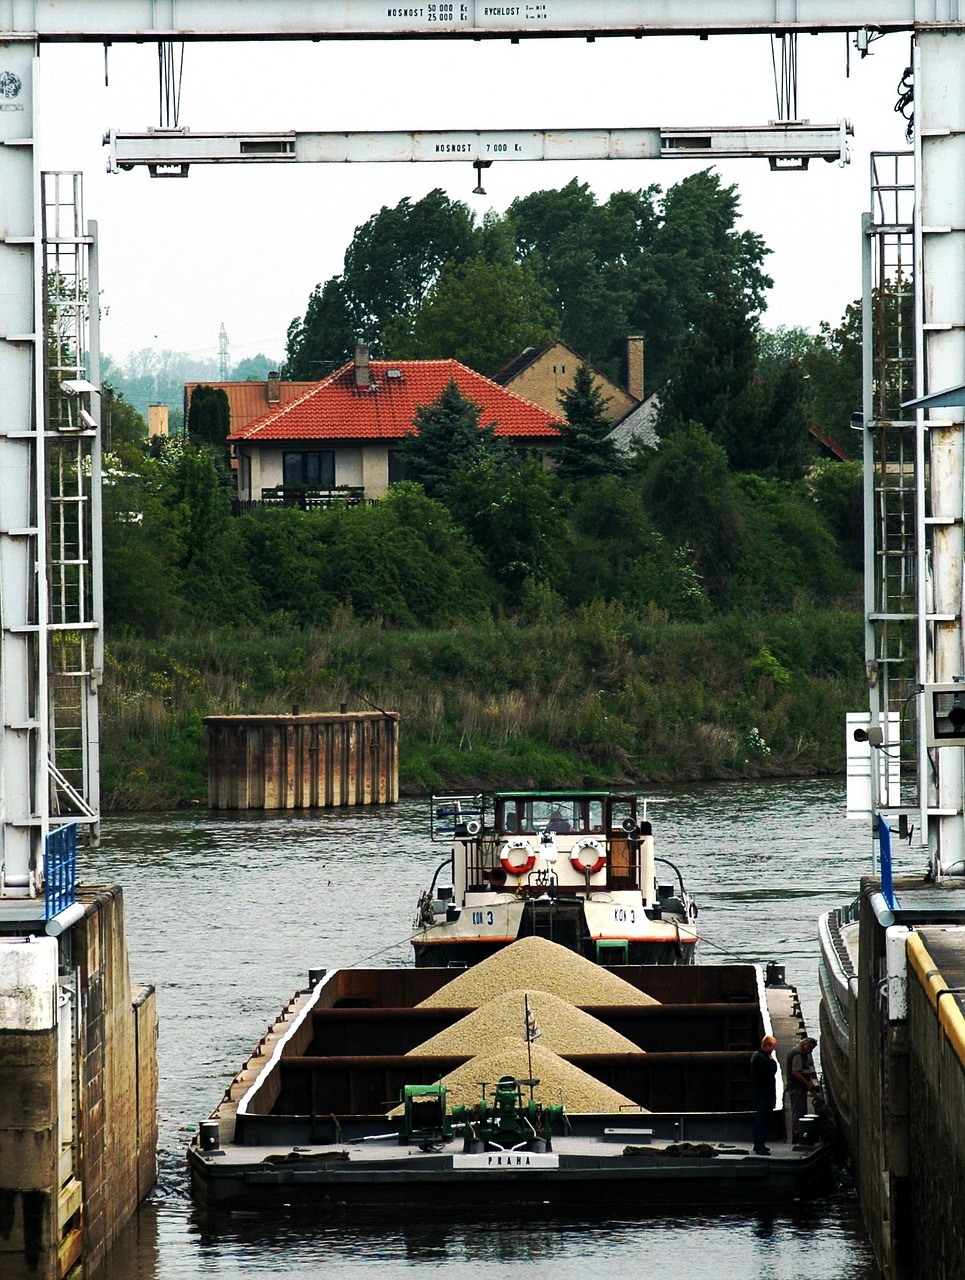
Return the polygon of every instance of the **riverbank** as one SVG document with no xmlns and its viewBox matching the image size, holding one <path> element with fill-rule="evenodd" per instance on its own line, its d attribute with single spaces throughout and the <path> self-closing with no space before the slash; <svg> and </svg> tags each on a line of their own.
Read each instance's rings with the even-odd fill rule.
<svg viewBox="0 0 965 1280">
<path fill-rule="evenodd" d="M 506 619 L 436 630 L 391 630 L 342 612 L 326 630 L 230 628 L 180 632 L 152 639 L 111 635 L 102 694 L 102 803 L 105 811 L 162 810 L 207 803 L 205 717 L 214 714 L 260 714 L 374 708 L 401 714 L 400 790 L 411 795 L 446 789 L 551 785 L 568 786 L 816 775 L 844 770 L 843 715 L 864 700 L 861 620 L 857 611 L 825 610 L 755 618 L 734 615 L 699 624 L 670 622 L 656 610 L 639 617 L 618 606 L 597 605 L 570 616 L 541 617 L 526 626 Z"/>
</svg>

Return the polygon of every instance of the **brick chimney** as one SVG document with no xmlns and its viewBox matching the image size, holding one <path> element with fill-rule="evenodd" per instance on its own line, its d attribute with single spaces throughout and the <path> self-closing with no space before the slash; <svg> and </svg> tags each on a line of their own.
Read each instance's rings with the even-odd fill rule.
<svg viewBox="0 0 965 1280">
<path fill-rule="evenodd" d="M 272 371 L 267 374 L 267 403 L 270 405 L 276 405 L 280 403 L 280 374 L 276 371 Z"/>
<path fill-rule="evenodd" d="M 371 377 L 368 346 L 363 343 L 357 343 L 355 347 L 354 364 L 354 371 L 355 387 L 360 388 L 368 388 L 371 384 Z"/>
<path fill-rule="evenodd" d="M 639 401 L 644 400 L 644 337 L 640 335 L 627 336 L 627 378 L 626 387 L 629 394 Z"/>
</svg>

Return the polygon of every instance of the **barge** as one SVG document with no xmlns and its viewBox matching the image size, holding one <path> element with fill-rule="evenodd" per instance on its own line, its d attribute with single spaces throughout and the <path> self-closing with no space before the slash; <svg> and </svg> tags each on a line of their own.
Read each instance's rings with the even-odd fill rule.
<svg viewBox="0 0 965 1280">
<path fill-rule="evenodd" d="M 810 1117 L 797 1144 L 786 1141 L 783 1103 L 774 1108 L 770 1156 L 753 1154 L 749 1059 L 765 1034 L 776 1036 L 779 1065 L 804 1034 L 797 996 L 778 965 L 595 965 L 556 943 L 529 937 L 512 943 L 498 958 L 528 976 L 526 987 L 494 991 L 488 962 L 464 971 L 422 966 L 409 969 L 345 969 L 312 973 L 308 987 L 296 993 L 232 1082 L 188 1149 L 193 1196 L 208 1211 L 260 1210 L 273 1206 L 405 1206 L 549 1203 L 561 1209 L 632 1202 L 635 1211 L 666 1206 L 775 1204 L 827 1191 L 830 1179 L 830 1151 Z M 467 1023 L 495 1005 L 518 1002 L 518 1031 L 512 1044 L 496 1028 L 488 1056 L 467 1040 L 460 1053 L 446 1037 L 467 1035 Z M 536 1026 L 552 998 L 597 1029 L 594 1051 L 567 1052 L 566 1043 Z M 467 1003 L 466 984 L 474 976 L 487 983 L 487 999 Z"/>
</svg>

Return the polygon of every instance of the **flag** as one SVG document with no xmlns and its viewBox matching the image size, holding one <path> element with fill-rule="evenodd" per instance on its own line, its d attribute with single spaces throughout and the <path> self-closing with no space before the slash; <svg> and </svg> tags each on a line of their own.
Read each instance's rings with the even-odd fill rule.
<svg viewBox="0 0 965 1280">
<path fill-rule="evenodd" d="M 527 1043 L 531 1043 L 541 1036 L 542 1032 L 529 1005 L 528 996 L 524 996 L 525 1014 L 525 1025 L 526 1031 L 525 1038 Z"/>
</svg>

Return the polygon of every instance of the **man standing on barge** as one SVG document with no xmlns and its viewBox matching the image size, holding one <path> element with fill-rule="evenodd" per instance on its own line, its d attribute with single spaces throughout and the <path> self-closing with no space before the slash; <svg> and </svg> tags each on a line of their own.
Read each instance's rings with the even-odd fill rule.
<svg viewBox="0 0 965 1280">
<path fill-rule="evenodd" d="M 789 1053 L 787 1061 L 787 1083 L 790 1111 L 792 1142 L 798 1142 L 801 1136 L 800 1129 L 801 1119 L 807 1110 L 809 1090 L 814 1087 L 816 1079 L 811 1055 L 818 1042 L 812 1038 L 806 1037 Z"/>
<path fill-rule="evenodd" d="M 762 1040 L 760 1049 L 753 1054 L 750 1063 L 751 1085 L 754 1097 L 755 1109 L 753 1136 L 755 1155 L 771 1155 L 770 1149 L 766 1144 L 770 1129 L 772 1115 L 776 1105 L 776 1081 L 778 1065 L 773 1055 L 778 1043 L 773 1036 L 765 1036 Z"/>
</svg>

